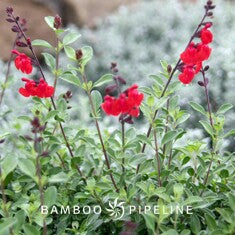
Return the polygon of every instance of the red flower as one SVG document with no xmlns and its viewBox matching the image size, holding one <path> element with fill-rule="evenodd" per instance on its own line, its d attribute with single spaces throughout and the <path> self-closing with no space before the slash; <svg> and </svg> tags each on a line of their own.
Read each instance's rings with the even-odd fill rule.
<svg viewBox="0 0 235 235">
<path fill-rule="evenodd" d="M 201 43 L 196 44 L 192 41 L 182 54 L 181 52 L 180 59 L 182 60 L 183 64 L 183 71 L 179 76 L 179 80 L 184 84 L 189 84 L 193 79 L 195 75 L 196 74 L 201 71 L 202 66 L 202 62 L 208 59 L 210 56 L 212 50 L 211 49 L 208 45 L 213 39 L 213 34 L 208 30 L 212 25 L 211 23 L 207 23 L 203 29 L 201 29 L 200 33 Z"/>
<path fill-rule="evenodd" d="M 12 54 L 13 53 L 17 55 L 15 59 L 15 65 L 17 69 L 22 71 L 23 73 L 30 74 L 32 71 L 32 66 L 31 59 L 23 53 L 20 53 L 16 50 L 12 50 Z"/>
<path fill-rule="evenodd" d="M 22 78 L 22 81 L 25 82 L 25 87 L 23 88 L 22 86 L 19 90 L 19 93 L 25 97 L 34 96 L 36 96 L 40 98 L 47 98 L 51 97 L 54 93 L 54 87 L 48 85 L 44 79 L 42 78 L 41 77 L 39 83 L 37 83 L 33 80 L 28 79 L 26 78 Z"/>
<path fill-rule="evenodd" d="M 207 23 L 204 28 L 200 31 L 200 37 L 203 44 L 208 44 L 212 42 L 213 40 L 213 35 L 210 30 L 207 29 L 209 28 L 213 25 L 211 23 Z"/>
<path fill-rule="evenodd" d="M 179 80 L 184 84 L 189 84 L 193 79 L 195 75 L 195 72 L 193 68 L 191 67 L 186 67 L 186 69 L 185 67 L 183 71 L 179 76 Z"/>
<path fill-rule="evenodd" d="M 108 95 L 104 97 L 104 102 L 101 106 L 105 113 L 109 115 L 117 116 L 121 114 L 128 114 L 134 117 L 138 117 L 139 115 L 139 107 L 144 97 L 143 93 L 138 92 L 138 87 L 135 83 L 133 86 L 129 88 L 124 92 L 120 94 L 118 98 L 112 97 Z"/>
</svg>

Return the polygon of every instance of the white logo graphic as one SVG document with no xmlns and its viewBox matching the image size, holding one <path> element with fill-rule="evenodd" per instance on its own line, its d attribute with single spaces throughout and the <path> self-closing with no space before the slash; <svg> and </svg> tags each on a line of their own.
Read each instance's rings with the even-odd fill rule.
<svg viewBox="0 0 235 235">
<path fill-rule="evenodd" d="M 119 202 L 118 204 L 118 198 L 116 198 L 113 203 L 110 200 L 109 203 L 109 208 L 106 208 L 106 209 L 109 213 L 110 216 L 115 218 L 117 220 L 122 218 L 124 214 L 125 210 L 123 204 L 126 202 Z"/>
</svg>

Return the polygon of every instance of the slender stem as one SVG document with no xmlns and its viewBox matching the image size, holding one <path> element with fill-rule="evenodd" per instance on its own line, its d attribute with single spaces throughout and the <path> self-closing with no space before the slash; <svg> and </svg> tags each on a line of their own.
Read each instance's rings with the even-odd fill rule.
<svg viewBox="0 0 235 235">
<path fill-rule="evenodd" d="M 155 149 L 157 164 L 158 180 L 158 182 L 160 187 L 162 186 L 161 177 L 161 164 L 159 155 L 158 146 L 156 131 L 155 128 L 153 132 L 154 135 Z"/>
<path fill-rule="evenodd" d="M 165 131 L 165 135 L 168 131 L 168 129 L 169 117 L 168 113 L 169 107 L 169 99 L 167 99 L 167 105 L 166 107 L 167 111 L 166 122 Z M 166 148 L 166 144 L 164 144 L 163 149 L 163 155 L 165 155 Z"/>
<path fill-rule="evenodd" d="M 109 160 L 107 152 L 105 147 L 100 128 L 99 123 L 96 117 L 96 113 L 94 104 L 92 99 L 90 90 L 88 88 L 88 82 L 85 74 L 84 73 L 82 77 L 83 79 L 83 80 L 86 85 L 86 92 L 88 96 L 89 100 L 89 101 L 91 108 L 95 121 L 95 123 L 99 138 L 102 148 L 103 153 L 105 158 L 106 165 L 109 171 L 109 174 L 113 185 L 116 190 L 116 192 L 119 192 L 119 190 L 114 179 L 113 174 L 112 174 Z"/>
<path fill-rule="evenodd" d="M 125 139 L 125 123 L 122 119 L 121 121 L 122 133 L 122 151 L 124 154 Z M 122 161 L 122 170 L 124 174 L 125 172 L 125 167 L 124 166 L 125 162 L 125 158 L 123 156 Z"/>
<path fill-rule="evenodd" d="M 160 97 L 161 99 L 164 96 L 171 81 L 173 77 L 173 76 L 177 70 L 178 67 L 181 61 L 180 57 L 175 66 L 171 72 L 171 73 L 166 84 Z M 186 49 L 193 40 L 199 29 L 204 21 L 207 15 L 208 11 L 209 10 L 206 10 L 204 15 L 202 19 L 198 25 L 196 29 L 192 35 L 186 47 Z M 151 133 L 152 128 L 152 124 L 150 124 L 146 136 L 149 137 Z M 146 147 L 146 143 L 144 143 L 142 147 L 142 148 L 141 152 L 144 153 Z M 139 172 L 140 164 L 137 165 L 136 173 L 138 173 Z M 154 118 L 152 119 L 155 119 L 157 115 L 158 111 L 157 109 L 154 114 Z"/>
<path fill-rule="evenodd" d="M 56 35 L 56 68 L 54 80 L 54 95 L 56 91 L 56 89 L 58 77 L 59 61 L 59 39 Z"/>
<path fill-rule="evenodd" d="M 65 162 L 64 161 L 58 152 L 56 153 L 61 162 L 61 164 L 65 171 L 66 169 Z"/>
<path fill-rule="evenodd" d="M 10 58 L 9 58 L 7 66 L 7 70 L 4 83 L 3 82 L 3 87 L 2 91 L 0 95 L 0 106 L 1 106 L 5 92 L 6 88 L 6 85 L 8 81 L 10 72 L 11 64 L 13 59 L 13 55 L 11 52 Z M 18 33 L 12 47 L 12 50 L 14 50 L 16 46 L 16 42 L 18 37 Z"/>
<path fill-rule="evenodd" d="M 29 42 L 25 33 L 22 29 L 18 22 L 13 15 L 12 16 L 15 20 L 15 22 L 19 29 L 23 37 L 27 43 L 30 50 L 33 56 L 41 74 L 44 80 L 46 81 L 46 79 L 43 71 L 38 59 L 32 46 L 30 40 Z M 66 146 L 69 152 L 71 157 L 72 157 L 73 159 L 74 155 L 72 151 L 71 147 L 65 134 L 64 129 L 60 121 L 58 121 L 63 137 L 65 141 Z M 78 164 L 76 164 L 76 168 L 78 172 L 85 184 L 86 184 L 86 178 L 84 177 L 82 172 Z M 54 101 L 53 97 L 50 98 L 54 110 L 57 110 L 56 105 Z"/>
<path fill-rule="evenodd" d="M 212 113 L 211 108 L 209 95 L 208 90 L 208 82 L 205 76 L 205 72 L 203 67 L 201 71 L 203 77 L 205 92 L 206 99 L 207 101 L 207 105 L 209 116 L 210 124 L 212 128 L 213 130 L 214 128 L 212 116 Z M 212 138 L 213 145 L 213 147 L 211 153 L 212 156 L 208 167 L 207 173 L 204 179 L 203 184 L 205 186 L 206 186 L 209 178 L 209 176 L 213 161 L 215 152 L 216 141 L 215 140 L 214 142 Z M 201 193 L 201 197 L 204 191 L 204 188 Z"/>
<path fill-rule="evenodd" d="M 122 151 L 123 155 L 122 162 L 122 170 L 124 176 L 126 170 L 125 169 L 125 158 L 124 154 L 125 150 L 125 125 L 124 118 L 122 115 L 121 125 L 122 129 L 121 127 L 122 131 L 121 130 L 122 134 Z M 124 188 L 126 192 L 127 190 L 127 186 L 125 180 L 124 181 Z"/>
<path fill-rule="evenodd" d="M 44 203 L 44 196 L 43 187 L 41 173 L 40 158 L 39 153 L 36 159 L 36 173 L 38 178 L 38 182 L 40 197 L 40 206 L 43 207 Z M 46 222 L 44 217 L 43 219 L 43 235 L 47 235 L 47 227 Z"/>
<path fill-rule="evenodd" d="M 208 92 L 208 86 L 207 82 L 208 83 L 205 76 L 205 72 L 203 68 L 202 68 L 201 72 L 203 77 L 205 92 L 205 94 L 207 102 L 208 111 L 209 115 L 210 123 L 212 127 L 213 128 L 214 128 L 213 123 L 211 108 L 209 95 Z"/>
</svg>

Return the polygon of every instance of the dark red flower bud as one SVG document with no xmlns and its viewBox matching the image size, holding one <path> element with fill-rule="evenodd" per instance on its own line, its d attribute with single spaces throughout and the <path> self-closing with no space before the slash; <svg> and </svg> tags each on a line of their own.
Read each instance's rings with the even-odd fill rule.
<svg viewBox="0 0 235 235">
<path fill-rule="evenodd" d="M 27 47 L 27 44 L 23 42 L 19 41 L 17 41 L 16 44 L 18 47 Z"/>
<path fill-rule="evenodd" d="M 15 25 L 14 26 L 13 25 L 11 29 L 13 32 L 17 32 L 16 33 L 20 31 L 18 27 Z"/>
<path fill-rule="evenodd" d="M 107 94 L 107 95 L 113 92 L 117 89 L 117 85 L 116 84 L 114 85 L 110 85 L 105 88 L 105 94 Z"/>
<path fill-rule="evenodd" d="M 204 71 L 208 71 L 210 67 L 209 66 L 208 64 L 206 67 L 205 65 Z"/>
<path fill-rule="evenodd" d="M 28 46 L 31 46 L 31 39 L 28 37 L 26 41 L 27 41 Z"/>
<path fill-rule="evenodd" d="M 198 81 L 198 85 L 200 86 L 204 86 L 204 82 L 200 81 Z"/>
<path fill-rule="evenodd" d="M 168 65 L 167 68 L 167 72 L 170 74 L 172 70 L 172 66 L 170 65 Z"/>
<path fill-rule="evenodd" d="M 21 19 L 20 18 L 19 16 L 16 16 L 15 19 L 17 22 Z"/>
<path fill-rule="evenodd" d="M 62 20 L 60 16 L 58 15 L 56 15 L 54 19 L 54 28 L 59 29 L 62 25 Z"/>
<path fill-rule="evenodd" d="M 110 69 L 113 69 L 117 67 L 117 63 L 115 62 L 111 62 L 111 66 Z"/>
<path fill-rule="evenodd" d="M 207 3 L 208 6 L 212 5 L 212 1 L 210 0 L 208 0 Z"/>
<path fill-rule="evenodd" d="M 6 11 L 8 14 L 12 14 L 13 12 L 13 8 L 12 7 L 8 7 L 7 6 Z"/>
<path fill-rule="evenodd" d="M 123 77 L 119 76 L 115 76 L 114 79 L 118 80 L 120 83 L 125 85 L 126 83 L 126 81 Z"/>
<path fill-rule="evenodd" d="M 82 59 L 83 55 L 83 53 L 81 49 L 77 49 L 79 50 L 76 50 L 76 58 L 78 61 Z"/>
<path fill-rule="evenodd" d="M 1 139 L 0 141 L 0 145 L 1 144 L 5 142 L 5 139 Z"/>
<path fill-rule="evenodd" d="M 72 107 L 73 106 L 68 106 L 67 109 L 71 109 Z"/>
<path fill-rule="evenodd" d="M 210 17 L 213 16 L 213 12 L 208 12 L 207 15 L 208 16 Z"/>
</svg>

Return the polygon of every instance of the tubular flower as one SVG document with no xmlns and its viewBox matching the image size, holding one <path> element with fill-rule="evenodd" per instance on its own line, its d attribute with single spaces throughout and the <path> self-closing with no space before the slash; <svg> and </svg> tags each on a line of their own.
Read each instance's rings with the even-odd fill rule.
<svg viewBox="0 0 235 235">
<path fill-rule="evenodd" d="M 192 41 L 182 54 L 181 52 L 180 59 L 182 60 L 183 64 L 182 63 L 183 70 L 181 74 L 179 76 L 179 80 L 184 84 L 190 84 L 196 74 L 201 71 L 203 61 L 207 60 L 210 56 L 212 49 L 207 45 L 212 42 L 213 38 L 213 35 L 210 30 L 207 29 L 213 25 L 209 23 L 207 23 L 204 28 L 202 28 L 200 32 L 200 36 L 201 42 L 196 44 Z"/>
<path fill-rule="evenodd" d="M 203 44 L 208 44 L 212 42 L 213 40 L 213 35 L 211 31 L 207 29 L 211 27 L 211 24 L 206 24 L 204 28 L 200 31 L 200 37 Z"/>
<path fill-rule="evenodd" d="M 138 91 L 138 85 L 135 84 L 129 88 L 124 92 L 120 94 L 118 98 L 113 97 L 109 96 L 110 95 L 105 96 L 104 101 L 101 106 L 104 112 L 108 115 L 119 116 L 117 115 L 124 114 L 128 114 L 134 117 L 138 117 L 140 112 L 139 111 L 139 107 L 144 97 L 144 95 Z"/>
<path fill-rule="evenodd" d="M 48 85 L 46 81 L 45 82 L 43 78 L 40 78 L 39 83 L 38 83 L 33 80 L 28 79 L 26 78 L 22 78 L 22 81 L 25 82 L 25 87 L 23 88 L 22 86 L 19 90 L 19 92 L 22 96 L 26 97 L 35 96 L 41 98 L 47 98 L 51 97 L 54 93 L 54 87 Z"/>
<path fill-rule="evenodd" d="M 32 63 L 30 58 L 23 53 L 21 53 L 16 50 L 12 50 L 12 53 L 17 55 L 14 62 L 15 62 L 15 65 L 17 69 L 22 71 L 24 73 L 29 74 L 31 73 L 33 68 L 32 67 Z"/>
</svg>

